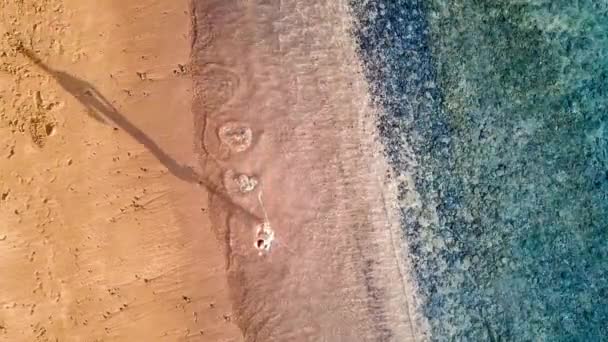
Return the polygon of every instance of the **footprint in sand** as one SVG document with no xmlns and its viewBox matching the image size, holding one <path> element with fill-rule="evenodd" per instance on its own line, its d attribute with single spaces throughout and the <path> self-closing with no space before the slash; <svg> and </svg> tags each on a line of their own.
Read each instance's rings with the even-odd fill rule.
<svg viewBox="0 0 608 342">
<path fill-rule="evenodd" d="M 227 170 L 224 174 L 224 186 L 228 192 L 233 193 L 246 194 L 251 192 L 255 189 L 258 184 L 258 179 L 254 176 L 249 176 L 245 174 L 238 174 L 231 170 Z"/>
<path fill-rule="evenodd" d="M 242 152 L 248 149 L 252 145 L 253 135 L 251 129 L 245 124 L 234 121 L 231 121 L 224 124 L 219 128 L 218 132 L 218 136 L 222 144 L 227 147 L 230 151 L 235 153 Z"/>
<path fill-rule="evenodd" d="M 200 104 L 206 115 L 213 115 L 230 102 L 238 97 L 237 94 L 241 88 L 241 78 L 229 68 L 218 64 L 211 63 L 205 65 L 199 70 L 195 70 L 196 96 L 201 100 Z"/>
</svg>

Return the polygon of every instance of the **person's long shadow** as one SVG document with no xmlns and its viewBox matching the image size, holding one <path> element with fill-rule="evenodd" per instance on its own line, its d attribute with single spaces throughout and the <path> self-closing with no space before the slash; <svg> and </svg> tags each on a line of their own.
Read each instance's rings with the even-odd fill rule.
<svg viewBox="0 0 608 342">
<path fill-rule="evenodd" d="M 159 161 L 163 165 L 174 175 L 181 180 L 191 183 L 203 186 L 213 194 L 219 197 L 227 203 L 237 208 L 242 211 L 250 217 L 256 218 L 258 217 L 241 206 L 237 204 L 224 192 L 222 188 L 195 171 L 192 167 L 180 164 L 170 156 L 154 141 L 140 129 L 134 125 L 111 104 L 94 86 L 87 82 L 62 71 L 52 69 L 38 58 L 33 52 L 22 46 L 16 48 L 33 63 L 55 79 L 60 86 L 73 96 L 86 108 L 89 115 L 96 120 L 106 124 L 108 119 L 119 127 L 147 148 Z"/>
</svg>

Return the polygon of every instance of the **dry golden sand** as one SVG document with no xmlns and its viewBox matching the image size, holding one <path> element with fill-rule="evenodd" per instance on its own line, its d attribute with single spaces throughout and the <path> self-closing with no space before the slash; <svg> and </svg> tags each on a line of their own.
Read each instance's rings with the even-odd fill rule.
<svg viewBox="0 0 608 342">
<path fill-rule="evenodd" d="M 177 179 L 157 159 L 130 127 L 137 127 L 180 163 L 194 162 L 191 110 L 191 82 L 180 65 L 188 64 L 190 19 L 187 1 L 160 1 L 2 0 L 0 4 L 1 53 L 0 62 L 0 188 L 0 341 L 240 341 L 242 334 L 234 323 L 225 273 L 224 260 L 206 217 L 207 195 L 203 189 Z M 15 50 L 18 41 L 35 54 L 53 71 L 46 72 Z M 120 125 L 109 120 L 111 105 L 123 119 Z M 110 104 L 101 105 L 96 92 L 104 96 Z M 106 117 L 106 123 L 96 121 L 95 116 Z"/>
<path fill-rule="evenodd" d="M 345 1 L 162 1 L 0 0 L 0 159 L 0 341 L 411 341 L 424 339 L 424 330 L 417 318 L 395 211 L 390 203 L 396 203 L 373 126 L 375 116 L 350 36 L 350 16 Z"/>
</svg>

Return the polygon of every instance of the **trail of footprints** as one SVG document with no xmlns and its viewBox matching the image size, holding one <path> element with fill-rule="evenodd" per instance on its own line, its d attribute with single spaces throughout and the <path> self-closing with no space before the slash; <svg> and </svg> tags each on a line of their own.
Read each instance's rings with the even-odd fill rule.
<svg viewBox="0 0 608 342">
<path fill-rule="evenodd" d="M 253 134 L 251 129 L 248 125 L 234 121 L 228 121 L 219 127 L 217 134 L 220 141 L 220 149 L 224 148 L 228 149 L 231 153 L 239 153 L 247 151 L 252 146 Z M 235 194 L 246 195 L 255 191 L 258 186 L 259 181 L 257 177 L 241 173 L 237 173 L 233 170 L 229 168 L 224 174 L 223 180 L 224 186 L 230 194 Z M 270 224 L 267 213 L 262 200 L 262 191 L 259 190 L 257 198 L 260 206 L 264 214 L 264 219 L 262 223 L 257 224 L 254 228 L 254 239 L 253 246 L 258 250 L 258 254 L 262 255 L 269 252 L 275 237 L 275 234 Z"/>
<path fill-rule="evenodd" d="M 198 78 L 198 94 L 205 109 L 205 127 L 202 131 L 202 144 L 206 145 L 205 137 L 209 116 L 213 113 L 221 113 L 226 108 L 239 103 L 240 99 L 246 94 L 244 84 L 239 73 L 234 71 L 232 67 L 219 62 L 201 63 L 201 71 Z M 229 168 L 222 176 L 223 186 L 230 196 L 241 197 L 245 196 L 250 197 L 257 193 L 257 200 L 264 214 L 263 221 L 252 226 L 253 246 L 260 256 L 269 253 L 275 241 L 275 233 L 271 226 L 262 198 L 262 191 L 260 187 L 260 180 L 255 176 L 241 173 Z M 224 119 L 219 126 L 215 127 L 216 140 L 219 144 L 217 156 L 211 155 L 216 161 L 228 159 L 232 156 L 244 153 L 250 150 L 256 138 L 254 132 L 248 124 L 232 119 Z M 210 42 L 201 43 L 201 48 Z M 205 146 L 205 151 L 209 150 Z"/>
</svg>

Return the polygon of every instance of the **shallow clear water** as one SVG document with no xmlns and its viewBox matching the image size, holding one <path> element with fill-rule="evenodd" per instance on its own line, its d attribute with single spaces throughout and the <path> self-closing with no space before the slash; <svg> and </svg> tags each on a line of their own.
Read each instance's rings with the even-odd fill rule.
<svg viewBox="0 0 608 342">
<path fill-rule="evenodd" d="M 359 24 L 360 51 L 378 103 L 387 111 L 380 124 L 388 156 L 397 172 L 413 169 L 416 176 L 415 190 L 423 198 L 423 207 L 403 206 L 403 227 L 413 253 L 415 276 L 425 301 L 423 306 L 435 340 L 592 341 L 608 340 L 608 52 L 608 3 L 601 1 L 500 0 L 436 0 L 426 1 L 352 1 Z M 413 190 L 402 185 L 402 196 Z M 428 220 L 436 214 L 439 220 Z"/>
</svg>

